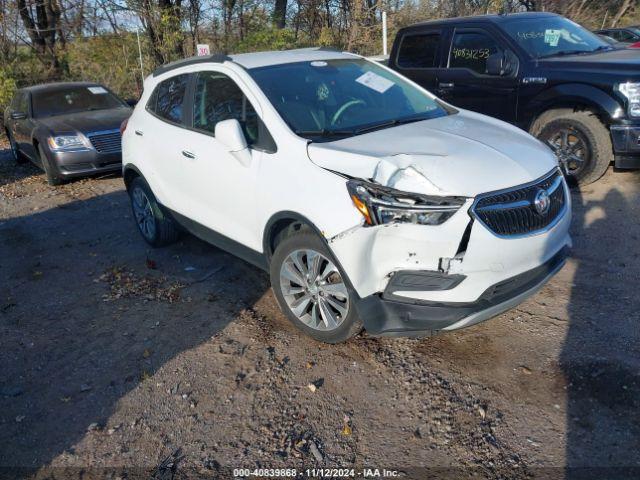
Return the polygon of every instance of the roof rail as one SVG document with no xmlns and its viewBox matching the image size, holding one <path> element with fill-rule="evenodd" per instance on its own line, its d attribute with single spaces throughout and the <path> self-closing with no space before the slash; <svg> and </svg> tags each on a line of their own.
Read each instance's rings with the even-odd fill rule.
<svg viewBox="0 0 640 480">
<path fill-rule="evenodd" d="M 178 60 L 160 66 L 153 72 L 152 76 L 156 77 L 169 71 L 185 66 L 202 63 L 221 63 L 232 60 L 227 54 L 218 53 L 207 56 L 196 56 Z"/>
</svg>

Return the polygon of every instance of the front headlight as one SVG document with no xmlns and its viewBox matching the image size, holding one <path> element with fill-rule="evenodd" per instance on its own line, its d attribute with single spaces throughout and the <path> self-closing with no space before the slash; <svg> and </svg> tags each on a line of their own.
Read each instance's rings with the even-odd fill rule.
<svg viewBox="0 0 640 480">
<path fill-rule="evenodd" d="M 640 117 L 640 83 L 632 82 L 628 82 L 617 85 L 617 89 L 627 100 L 627 110 L 629 115 L 633 117 Z"/>
<path fill-rule="evenodd" d="M 83 140 L 80 136 L 76 135 L 64 135 L 58 136 L 49 137 L 48 141 L 49 147 L 53 150 L 67 150 L 81 148 L 86 146 Z"/>
<path fill-rule="evenodd" d="M 348 191 L 355 206 L 365 219 L 367 225 L 376 225 L 392 223 L 411 223 L 423 225 L 440 225 L 450 218 L 465 202 L 465 197 L 444 197 L 424 195 L 404 192 L 390 188 L 358 180 L 350 180 L 347 184 Z"/>
</svg>

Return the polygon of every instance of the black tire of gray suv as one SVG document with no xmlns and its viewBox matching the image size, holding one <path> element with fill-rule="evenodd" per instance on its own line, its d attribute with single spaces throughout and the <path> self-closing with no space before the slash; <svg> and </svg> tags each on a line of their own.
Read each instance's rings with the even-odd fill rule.
<svg viewBox="0 0 640 480">
<path fill-rule="evenodd" d="M 270 262 L 270 278 L 272 287 L 281 309 L 294 325 L 308 335 L 318 341 L 333 344 L 343 342 L 359 333 L 363 328 L 363 324 L 357 314 L 355 304 L 358 297 L 356 292 L 352 289 L 344 273 L 323 240 L 308 228 L 303 228 L 282 239 L 277 246 Z M 281 273 L 284 262 L 296 251 L 311 251 L 319 253 L 325 260 L 332 263 L 340 277 L 348 295 L 348 310 L 346 315 L 340 322 L 336 328 L 323 330 L 309 326 L 295 315 L 283 295 Z"/>
<path fill-rule="evenodd" d="M 175 222 L 164 210 L 157 200 L 147 183 L 142 177 L 136 177 L 130 184 L 128 190 L 130 198 L 133 216 L 139 231 L 145 241 L 153 247 L 160 247 L 168 245 L 177 241 L 180 235 L 180 231 Z"/>
<path fill-rule="evenodd" d="M 576 144 L 583 144 L 585 151 L 583 155 L 583 164 L 574 170 L 565 173 L 579 184 L 590 184 L 602 177 L 613 160 L 612 146 L 609 131 L 594 113 L 589 111 L 575 111 L 571 109 L 556 109 L 547 111 L 538 117 L 530 129 L 530 133 L 546 143 L 555 143 L 556 139 L 568 133 L 576 138 L 574 146 L 567 145 L 568 141 L 555 146 L 556 152 L 561 160 L 578 150 Z"/>
<path fill-rule="evenodd" d="M 46 176 L 47 183 L 52 186 L 57 186 L 63 184 L 64 182 L 55 172 L 44 150 L 41 145 L 38 145 L 38 154 L 44 171 Z"/>
<path fill-rule="evenodd" d="M 10 144 L 10 149 L 12 156 L 14 160 L 17 164 L 23 164 L 27 162 L 26 158 L 22 155 L 18 149 L 14 139 L 9 131 L 5 129 L 6 135 Z"/>
</svg>

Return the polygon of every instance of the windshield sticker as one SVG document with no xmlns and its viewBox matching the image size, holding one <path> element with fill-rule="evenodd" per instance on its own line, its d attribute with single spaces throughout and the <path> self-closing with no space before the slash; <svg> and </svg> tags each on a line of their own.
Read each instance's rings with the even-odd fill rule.
<svg viewBox="0 0 640 480">
<path fill-rule="evenodd" d="M 354 80 L 363 85 L 380 93 L 384 93 L 395 84 L 391 81 L 371 71 L 369 71 Z"/>
<path fill-rule="evenodd" d="M 548 44 L 553 47 L 559 46 L 558 45 L 561 35 L 561 30 L 550 29 L 546 29 L 545 31 L 544 42 Z"/>
<path fill-rule="evenodd" d="M 327 62 L 323 61 L 312 61 L 310 64 L 311 66 L 316 67 L 325 67 L 328 65 Z"/>
<path fill-rule="evenodd" d="M 106 94 L 108 93 L 106 89 L 100 86 L 97 86 L 93 87 L 88 87 L 88 90 L 93 94 Z"/>
</svg>

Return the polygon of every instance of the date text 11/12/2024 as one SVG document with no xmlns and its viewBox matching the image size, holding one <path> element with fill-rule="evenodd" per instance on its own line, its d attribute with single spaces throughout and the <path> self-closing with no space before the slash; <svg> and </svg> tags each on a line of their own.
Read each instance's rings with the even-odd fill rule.
<svg viewBox="0 0 640 480">
<path fill-rule="evenodd" d="M 399 471 L 390 469 L 368 468 L 359 469 L 345 468 L 314 468 L 301 470 L 284 468 L 276 469 L 263 468 L 255 469 L 241 469 L 233 469 L 233 474 L 234 478 L 264 477 L 283 478 L 384 478 L 393 478 L 399 476 Z"/>
</svg>

